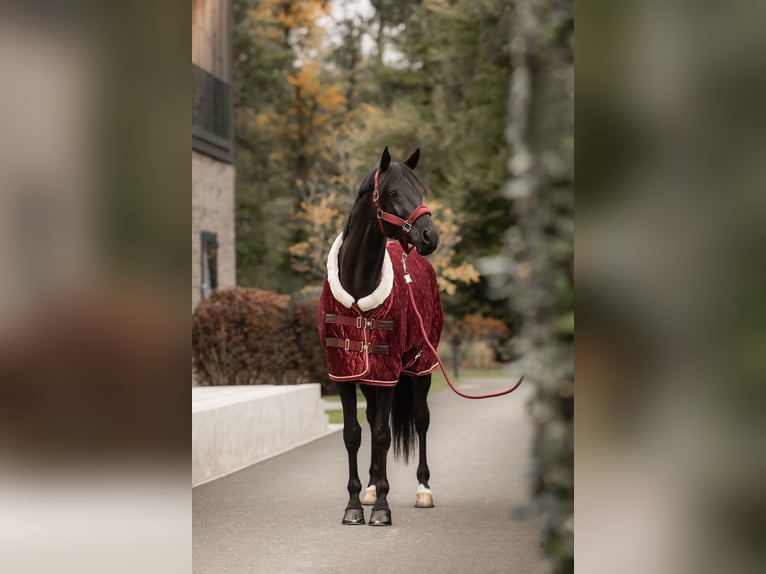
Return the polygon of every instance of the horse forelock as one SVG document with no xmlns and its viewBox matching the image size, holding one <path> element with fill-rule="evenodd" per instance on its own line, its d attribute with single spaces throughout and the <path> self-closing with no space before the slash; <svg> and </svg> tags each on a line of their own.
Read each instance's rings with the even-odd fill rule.
<svg viewBox="0 0 766 574">
<path fill-rule="evenodd" d="M 402 178 L 418 191 L 422 199 L 429 197 L 430 193 L 430 190 L 423 180 L 419 177 L 417 173 L 409 167 L 403 164 L 400 164 L 402 169 Z"/>
</svg>

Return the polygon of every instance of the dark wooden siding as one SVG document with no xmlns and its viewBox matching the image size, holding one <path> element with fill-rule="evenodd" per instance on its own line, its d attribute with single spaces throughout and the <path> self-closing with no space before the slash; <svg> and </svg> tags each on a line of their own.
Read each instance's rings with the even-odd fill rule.
<svg viewBox="0 0 766 574">
<path fill-rule="evenodd" d="M 231 162 L 233 146 L 232 105 L 232 39 L 231 0 L 192 0 L 192 148 L 224 161 Z"/>
<path fill-rule="evenodd" d="M 231 0 L 192 0 L 192 62 L 204 70 L 216 76 L 227 83 L 231 84 L 232 74 L 231 49 Z"/>
</svg>

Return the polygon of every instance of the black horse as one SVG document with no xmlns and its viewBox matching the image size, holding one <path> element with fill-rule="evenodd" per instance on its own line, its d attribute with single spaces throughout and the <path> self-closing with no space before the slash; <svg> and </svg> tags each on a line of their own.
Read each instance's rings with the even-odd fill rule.
<svg viewBox="0 0 766 574">
<path fill-rule="evenodd" d="M 392 429 L 395 454 L 401 454 L 406 462 L 415 447 L 415 431 L 418 439 L 419 461 L 417 469 L 418 489 L 416 495 L 416 507 L 433 507 L 433 500 L 429 485 L 430 474 L 427 462 L 426 436 L 430 418 L 427 396 L 431 385 L 431 373 L 419 376 L 400 373 L 395 386 L 374 386 L 360 382 L 359 386 L 367 401 L 366 413 L 372 435 L 372 453 L 368 485 L 360 501 L 361 484 L 358 472 L 357 455 L 361 440 L 361 428 L 357 419 L 357 383 L 338 383 L 344 416 L 343 436 L 348 455 L 349 473 L 348 485 L 349 499 L 342 522 L 348 525 L 365 524 L 362 504 L 374 506 L 368 524 L 378 526 L 391 525 L 391 513 L 387 500 L 389 489 L 386 470 L 387 454 L 392 442 Z M 419 159 L 419 148 L 403 163 L 392 163 L 390 153 L 385 148 L 378 169 L 371 171 L 364 180 L 343 231 L 340 249 L 337 255 L 338 276 L 342 286 L 357 302 L 374 292 L 382 280 L 382 268 L 389 238 L 399 240 L 404 248 L 411 243 L 420 255 L 428 255 L 438 247 L 439 237 L 429 212 L 421 204 L 427 188 L 414 171 Z M 441 331 L 441 309 L 436 292 L 439 317 L 438 331 Z M 427 264 L 429 273 L 433 276 L 432 268 Z"/>
</svg>

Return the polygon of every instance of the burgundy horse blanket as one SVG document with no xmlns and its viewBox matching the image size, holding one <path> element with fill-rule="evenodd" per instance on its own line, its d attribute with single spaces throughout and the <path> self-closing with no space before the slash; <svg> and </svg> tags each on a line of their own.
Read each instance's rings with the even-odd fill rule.
<svg viewBox="0 0 766 574">
<path fill-rule="evenodd" d="M 319 326 L 321 343 L 326 356 L 329 377 L 332 381 L 361 383 L 382 386 L 395 386 L 401 373 L 418 376 L 430 373 L 438 367 L 438 359 L 426 345 L 410 300 L 402 266 L 402 246 L 396 241 L 389 242 L 384 257 L 380 284 L 373 292 L 357 301 L 342 286 L 339 279 L 338 256 L 343 239 L 341 233 L 335 241 L 328 256 L 327 273 L 320 301 Z M 444 320 L 435 274 L 430 262 L 413 250 L 406 260 L 407 271 L 411 278 L 414 298 L 424 323 L 426 333 L 434 349 L 438 346 Z"/>
</svg>

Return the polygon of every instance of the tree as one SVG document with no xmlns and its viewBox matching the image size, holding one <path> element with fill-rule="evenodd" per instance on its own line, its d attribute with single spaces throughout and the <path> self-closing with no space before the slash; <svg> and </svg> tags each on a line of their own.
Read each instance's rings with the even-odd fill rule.
<svg viewBox="0 0 766 574">
<path fill-rule="evenodd" d="M 573 572 L 573 533 L 573 399 L 574 395 L 573 346 L 574 317 L 573 312 L 573 218 L 574 204 L 573 181 L 573 3 L 554 0 L 517 0 L 511 28 L 511 58 L 512 68 L 507 135 L 511 149 L 509 164 L 511 175 L 505 190 L 517 213 L 516 222 L 508 231 L 503 256 L 485 260 L 482 267 L 521 318 L 521 329 L 516 343 L 525 373 L 536 383 L 531 409 L 535 425 L 533 452 L 535 459 L 534 490 L 545 511 L 544 546 L 556 573 Z"/>
<path fill-rule="evenodd" d="M 415 143 L 426 151 L 420 170 L 440 202 L 462 216 L 460 231 L 463 240 L 455 247 L 454 263 L 470 262 L 477 257 L 497 254 L 502 246 L 505 230 L 514 217 L 511 201 L 501 193 L 509 174 L 507 164 L 508 144 L 504 136 L 504 118 L 507 112 L 510 41 L 507 31 L 510 25 L 513 3 L 509 0 L 431 0 L 409 4 L 404 26 L 391 27 L 385 39 L 390 51 L 400 55 L 393 65 L 376 67 L 376 78 L 385 97 L 381 100 L 387 115 L 387 125 L 381 135 L 389 145 L 414 138 L 412 126 L 418 126 Z M 446 312 L 455 318 L 470 313 L 490 314 L 510 324 L 516 323 L 515 313 L 510 306 L 489 304 L 487 282 L 461 284 L 443 300 Z"/>
<path fill-rule="evenodd" d="M 285 115 L 290 104 L 290 88 L 287 78 L 293 69 L 295 54 L 285 39 L 284 28 L 272 20 L 260 18 L 258 10 L 263 4 L 257 0 L 234 0 L 234 74 L 236 201 L 237 275 L 240 284 L 274 290 L 279 283 L 278 278 L 289 269 L 284 260 L 290 237 L 276 213 L 290 212 L 293 202 L 287 198 L 285 191 L 290 188 L 292 178 L 288 158 L 271 155 L 283 149 L 283 143 L 273 133 L 257 129 L 257 115 L 268 106 L 276 115 Z"/>
<path fill-rule="evenodd" d="M 311 201 L 322 180 L 337 173 L 333 165 L 333 140 L 346 107 L 341 85 L 322 66 L 322 28 L 318 20 L 329 12 L 329 2 L 305 0 L 239 0 L 235 5 L 235 52 L 237 56 L 235 83 L 236 118 L 237 216 L 237 245 L 238 275 L 242 284 L 283 291 L 291 291 L 301 287 L 301 280 L 291 272 L 289 246 L 302 236 L 302 231 L 289 221 L 301 201 Z"/>
</svg>

